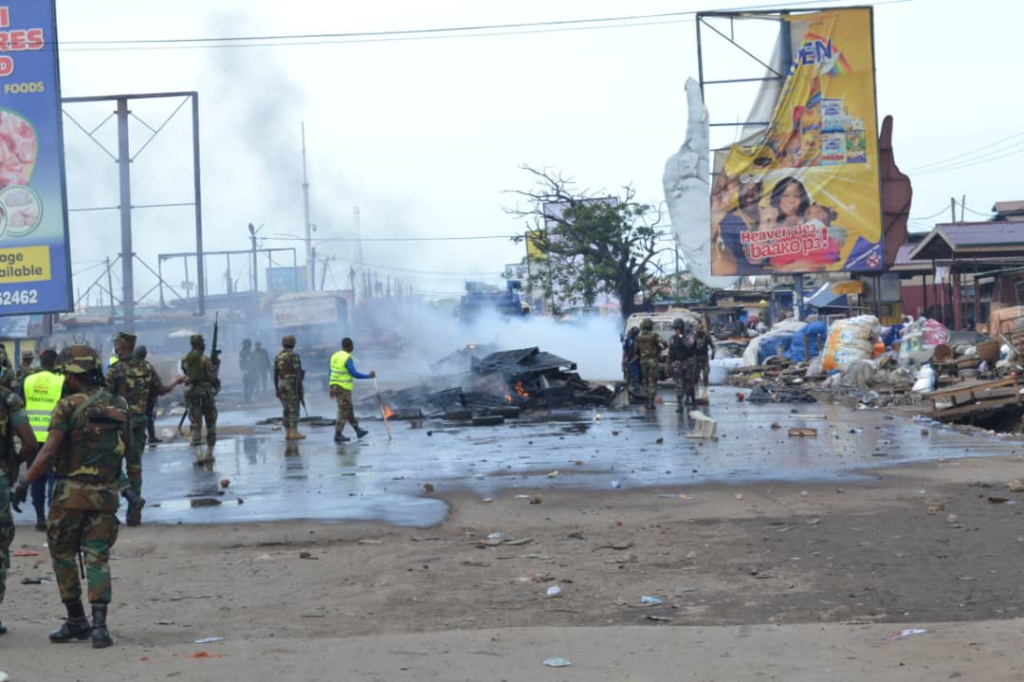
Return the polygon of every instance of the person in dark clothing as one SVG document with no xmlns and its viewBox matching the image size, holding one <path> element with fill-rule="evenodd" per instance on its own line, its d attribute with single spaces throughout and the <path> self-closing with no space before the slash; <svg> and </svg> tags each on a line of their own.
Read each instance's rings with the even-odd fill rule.
<svg viewBox="0 0 1024 682">
<path fill-rule="evenodd" d="M 640 361 L 636 348 L 636 339 L 640 332 L 639 327 L 635 326 L 630 328 L 622 344 L 622 368 L 627 385 L 627 389 L 631 392 L 639 391 L 640 387 L 641 372 Z"/>
</svg>

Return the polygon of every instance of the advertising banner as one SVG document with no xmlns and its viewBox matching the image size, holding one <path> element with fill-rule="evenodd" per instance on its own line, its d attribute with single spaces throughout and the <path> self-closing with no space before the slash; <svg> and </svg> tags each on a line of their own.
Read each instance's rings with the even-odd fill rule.
<svg viewBox="0 0 1024 682">
<path fill-rule="evenodd" d="M 0 0 L 0 315 L 8 315 L 67 311 L 72 309 L 63 154 L 62 122 L 57 51 L 55 0 Z"/>
<path fill-rule="evenodd" d="M 274 267 L 266 268 L 265 274 L 268 290 L 272 297 L 277 297 L 285 294 L 306 291 L 308 280 L 306 266 L 299 267 Z"/>
<path fill-rule="evenodd" d="M 876 272 L 883 268 L 882 226 L 871 8 L 850 8 L 804 14 L 778 15 L 790 28 L 785 37 L 793 57 L 770 122 L 762 132 L 716 154 L 711 202 L 712 271 L 714 275 L 759 275 L 829 271 Z"/>
</svg>

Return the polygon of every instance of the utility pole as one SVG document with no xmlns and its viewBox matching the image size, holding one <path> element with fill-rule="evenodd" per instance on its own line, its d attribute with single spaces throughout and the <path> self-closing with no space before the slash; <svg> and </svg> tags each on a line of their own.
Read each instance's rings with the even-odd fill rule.
<svg viewBox="0 0 1024 682">
<path fill-rule="evenodd" d="M 112 279 L 110 259 L 108 255 L 106 259 L 106 270 L 108 285 L 108 291 L 110 306 L 110 311 L 112 322 L 115 315 L 115 307 L 113 295 Z"/>
<path fill-rule="evenodd" d="M 314 259 L 312 247 L 312 227 L 310 216 L 309 186 L 307 173 L 305 131 L 303 121 L 302 126 L 302 137 L 303 189 L 306 255 L 307 275 L 307 289 L 312 292 L 315 288 L 314 269 Z"/>
<path fill-rule="evenodd" d="M 964 194 L 962 198 L 961 205 L 960 222 L 964 222 L 965 216 L 966 195 Z"/>
<path fill-rule="evenodd" d="M 957 222 L 956 217 L 956 204 L 955 197 L 951 197 L 951 222 L 955 223 Z"/>
<path fill-rule="evenodd" d="M 315 266 L 317 258 L 316 248 L 314 246 L 311 251 L 312 255 L 310 274 L 311 273 L 310 281 L 312 285 L 309 290 L 315 290 Z"/>
<path fill-rule="evenodd" d="M 252 284 L 254 311 L 254 324 L 257 335 L 259 331 L 259 315 L 260 313 L 259 306 L 257 251 L 256 231 L 253 224 L 249 222 L 248 227 L 250 234 L 252 253 Z"/>
</svg>

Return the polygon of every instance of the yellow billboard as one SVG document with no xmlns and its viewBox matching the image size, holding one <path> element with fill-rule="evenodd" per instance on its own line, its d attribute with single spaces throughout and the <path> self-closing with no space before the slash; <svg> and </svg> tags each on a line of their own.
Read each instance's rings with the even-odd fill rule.
<svg viewBox="0 0 1024 682">
<path fill-rule="evenodd" d="M 761 132 L 715 154 L 716 175 L 711 198 L 712 271 L 714 275 L 752 275 L 830 271 L 877 272 L 883 268 L 882 226 L 873 51 L 872 12 L 869 7 L 777 16 L 786 23 L 792 59 L 768 126 Z"/>
</svg>

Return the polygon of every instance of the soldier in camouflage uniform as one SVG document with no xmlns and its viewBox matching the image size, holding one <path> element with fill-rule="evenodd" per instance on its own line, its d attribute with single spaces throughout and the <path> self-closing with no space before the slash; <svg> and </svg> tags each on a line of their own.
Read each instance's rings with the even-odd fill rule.
<svg viewBox="0 0 1024 682">
<path fill-rule="evenodd" d="M 6 351 L 6 346 L 0 343 L 0 385 L 9 389 L 15 390 L 16 373 L 12 367 Z"/>
<path fill-rule="evenodd" d="M 655 400 L 657 396 L 659 373 L 659 356 L 665 345 L 659 335 L 653 331 L 653 321 L 649 318 L 645 318 L 641 323 L 641 333 L 636 337 L 635 347 L 640 358 L 641 368 L 644 382 L 646 397 L 645 408 L 652 411 L 655 407 Z"/>
<path fill-rule="evenodd" d="M 298 432 L 299 412 L 300 403 L 304 396 L 303 380 L 304 376 L 300 357 L 294 350 L 296 341 L 294 336 L 289 334 L 283 337 L 282 342 L 283 350 L 276 356 L 274 364 L 274 383 L 276 395 L 283 405 L 283 422 L 286 432 L 286 440 L 303 440 L 306 436 Z"/>
<path fill-rule="evenodd" d="M 696 369 L 695 344 L 693 336 L 686 327 L 684 320 L 678 318 L 673 321 L 674 335 L 669 343 L 668 360 L 675 385 L 677 400 L 677 412 L 685 412 L 684 404 L 688 399 L 691 405 L 695 403 L 695 389 Z"/>
<path fill-rule="evenodd" d="M 62 350 L 56 365 L 65 375 L 65 387 L 69 395 L 59 401 L 53 413 L 48 437 L 28 472 L 15 489 L 15 500 L 24 501 L 29 485 L 52 465 L 56 468 L 57 481 L 49 518 L 48 543 L 60 596 L 67 609 L 67 619 L 61 628 L 49 634 L 53 643 L 91 639 L 93 648 L 108 647 L 113 643 L 106 626 L 107 608 L 112 596 L 108 556 L 118 537 L 118 480 L 123 474 L 122 465 L 131 443 L 131 413 L 124 399 L 105 391 L 101 360 L 93 348 L 82 345 L 73 345 Z M 76 556 L 80 552 L 84 556 L 92 614 L 92 625 L 84 613 Z M 137 501 L 135 490 L 129 487 L 122 493 L 132 503 Z"/>
<path fill-rule="evenodd" d="M 710 367 L 710 359 L 714 359 L 715 355 L 715 346 L 712 337 L 707 333 L 703 323 L 698 322 L 696 330 L 695 344 L 696 360 L 698 368 L 698 372 L 702 385 L 702 400 L 706 400 L 709 383 Z"/>
<path fill-rule="evenodd" d="M 22 399 L 7 388 L 0 387 L 0 434 L 4 434 L 0 441 L 0 606 L 4 602 L 6 581 L 10 566 L 9 550 L 15 535 L 15 528 L 11 512 L 12 506 L 11 489 L 21 462 L 30 459 L 37 449 L 37 441 L 28 420 Z M 11 436 L 12 432 L 19 437 L 21 444 L 18 452 L 14 452 L 14 442 Z M 6 634 L 6 629 L 0 622 L 0 635 Z M 15 510 L 20 512 L 20 505 L 15 505 Z"/>
<path fill-rule="evenodd" d="M 22 362 L 17 369 L 15 373 L 15 383 L 20 387 L 25 377 L 26 377 L 37 371 L 37 368 L 32 367 L 32 363 L 35 357 L 33 351 L 22 351 Z"/>
<path fill-rule="evenodd" d="M 126 454 L 127 480 L 141 501 L 142 485 L 142 458 L 145 448 L 149 420 L 148 415 L 150 403 L 156 396 L 165 395 L 184 381 L 184 376 L 176 377 L 172 383 L 164 386 L 151 363 L 134 355 L 136 336 L 120 331 L 112 341 L 118 361 L 109 367 L 106 378 L 107 389 L 127 402 L 131 415 L 131 438 L 129 450 Z M 129 503 L 126 519 L 128 527 L 140 525 L 142 507 Z M 122 482 L 122 490 L 126 485 Z"/>
<path fill-rule="evenodd" d="M 217 374 L 219 369 L 208 356 L 204 355 L 205 341 L 202 335 L 195 334 L 190 337 L 192 350 L 183 358 L 181 366 L 186 379 L 185 400 L 191 427 L 191 445 L 197 448 L 201 448 L 202 424 L 205 418 L 207 431 L 206 438 L 208 448 L 205 453 L 201 450 L 196 451 L 197 465 L 214 461 L 212 450 L 216 440 L 217 411 L 215 397 L 221 387 Z"/>
</svg>

